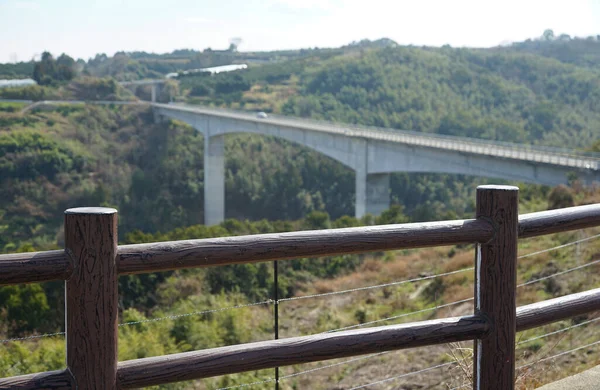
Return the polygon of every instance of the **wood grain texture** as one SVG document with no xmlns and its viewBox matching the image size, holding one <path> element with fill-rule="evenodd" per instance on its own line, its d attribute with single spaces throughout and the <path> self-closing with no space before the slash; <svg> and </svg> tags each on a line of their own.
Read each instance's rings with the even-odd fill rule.
<svg viewBox="0 0 600 390">
<path fill-rule="evenodd" d="M 521 215 L 519 221 L 519 238 L 526 238 L 549 234 L 600 226 L 600 204 L 593 204 L 591 205 L 579 206 L 533 213 Z"/>
<path fill-rule="evenodd" d="M 141 273 L 186 268 L 287 259 L 303 257 L 335 255 L 375 251 L 481 242 L 487 241 L 492 235 L 492 228 L 484 221 L 466 220 L 419 224 L 393 225 L 260 235 L 201 240 L 193 240 L 121 246 L 119 250 L 119 274 Z M 0 285 L 61 280 L 67 279 L 72 271 L 72 267 L 63 251 L 40 252 L 0 255 Z M 519 238 L 526 238 L 566 231 L 586 228 L 600 225 L 600 204 L 595 204 L 521 215 L 519 221 Z"/>
<path fill-rule="evenodd" d="M 14 254 L 0 255 L 0 286 L 3 285 L 25 283 L 33 283 L 67 279 L 72 271 L 72 268 L 63 250 L 56 250 L 52 251 L 21 253 Z"/>
<path fill-rule="evenodd" d="M 72 378 L 66 370 L 58 370 L 56 371 L 52 371 L 18 376 L 7 378 L 0 378 L 0 389 L 16 389 L 20 390 L 31 389 L 51 389 L 55 390 L 70 389 L 74 388 Z"/>
<path fill-rule="evenodd" d="M 258 262 L 306 257 L 314 257 L 399 249 L 448 245 L 462 243 L 485 242 L 491 238 L 493 230 L 489 222 L 474 220 L 448 221 L 324 230 L 316 231 L 303 231 L 287 233 L 254 235 L 208 239 L 129 245 L 119 247 L 118 265 L 120 274 L 128 274 L 161 271 L 184 268 L 218 266 L 230 264 Z"/>
<path fill-rule="evenodd" d="M 524 306 L 517 309 L 517 330 L 522 331 L 548 324 L 591 312 L 600 310 L 600 288 L 579 293 L 573 294 L 540 302 Z"/>
<path fill-rule="evenodd" d="M 476 217 L 489 219 L 495 227 L 495 235 L 491 240 L 477 246 L 475 274 L 475 313 L 489 318 L 491 326 L 490 335 L 475 342 L 474 361 L 474 390 L 514 390 L 516 319 L 516 277 L 518 226 L 518 188 L 507 186 L 478 186 L 477 191 Z"/>
<path fill-rule="evenodd" d="M 118 300 L 116 259 L 117 247 L 117 214 L 114 208 L 112 213 L 101 210 L 70 209 L 65 212 L 65 251 L 73 259 L 73 273 L 66 283 L 66 319 L 67 365 L 75 380 L 78 389 L 117 389 L 117 352 Z"/>
<path fill-rule="evenodd" d="M 460 317 L 398 325 L 378 327 L 356 330 L 251 343 L 121 362 L 118 369 L 119 383 L 122 388 L 134 388 L 209 377 L 221 375 L 325 360 L 337 358 L 451 342 L 468 340 L 485 335 L 489 328 L 485 319 L 476 316 Z"/>
</svg>

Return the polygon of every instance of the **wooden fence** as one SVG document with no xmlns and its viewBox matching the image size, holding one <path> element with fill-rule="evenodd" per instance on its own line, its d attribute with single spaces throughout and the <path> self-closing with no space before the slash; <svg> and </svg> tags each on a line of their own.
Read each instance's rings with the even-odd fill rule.
<svg viewBox="0 0 600 390">
<path fill-rule="evenodd" d="M 66 369 L 0 379 L 0 388 L 93 389 L 135 388 L 303 363 L 460 341 L 475 340 L 473 389 L 514 389 L 515 371 L 515 333 L 600 309 L 600 288 L 516 308 L 516 289 L 517 239 L 537 236 L 600 225 L 600 203 L 518 216 L 518 188 L 505 186 L 480 186 L 477 190 L 476 219 L 271 234 L 117 246 L 117 210 L 105 208 L 76 208 L 65 211 L 65 250 L 0 255 L 0 285 L 61 280 L 66 281 Z M 118 318 L 117 279 L 119 275 L 308 257 L 460 244 L 476 243 L 475 268 L 475 310 L 474 315 L 250 343 L 120 362 L 117 361 Z"/>
</svg>

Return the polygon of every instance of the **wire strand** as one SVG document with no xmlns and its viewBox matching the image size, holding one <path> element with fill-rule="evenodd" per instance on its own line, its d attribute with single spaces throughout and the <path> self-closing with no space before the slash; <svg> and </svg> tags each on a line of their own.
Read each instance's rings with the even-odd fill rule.
<svg viewBox="0 0 600 390">
<path fill-rule="evenodd" d="M 456 390 L 464 388 L 468 386 L 471 386 L 471 384 L 465 384 L 457 387 L 455 387 L 449 390 Z"/>
<path fill-rule="evenodd" d="M 354 292 L 386 287 L 399 285 L 421 281 L 455 274 L 463 272 L 475 270 L 473 267 L 463 269 L 434 275 L 432 275 L 423 277 L 388 283 L 356 288 L 325 293 L 301 296 L 281 299 L 280 298 L 278 302 L 292 301 L 297 300 L 320 297 L 335 295 Z"/>
<path fill-rule="evenodd" d="M 217 390 L 226 390 L 239 388 L 251 386 L 268 383 L 275 382 L 275 379 L 270 379 L 249 383 L 220 388 L 216 389 Z"/>
<path fill-rule="evenodd" d="M 0 343 L 6 343 L 10 342 L 19 341 L 29 340 L 41 338 L 50 337 L 61 335 L 65 335 L 67 333 L 63 332 L 58 332 L 54 333 L 50 333 L 46 334 L 29 336 L 23 337 L 6 339 L 0 340 Z"/>
<path fill-rule="evenodd" d="M 193 312 L 182 314 L 172 315 L 168 316 L 142 320 L 138 321 L 133 321 L 122 323 L 118 325 L 119 327 L 124 326 L 153 322 L 160 321 L 168 319 L 174 319 L 191 316 L 200 315 L 218 312 L 234 309 L 237 309 L 246 307 L 255 306 L 274 303 L 275 301 L 269 298 L 268 300 L 246 304 L 226 307 L 201 311 Z"/>
<path fill-rule="evenodd" d="M 599 344 L 600 344 L 600 340 L 592 343 L 579 347 L 548 357 L 538 360 L 534 362 L 519 366 L 517 369 L 521 369 L 524 368 L 555 358 L 574 352 L 592 346 Z"/>
<path fill-rule="evenodd" d="M 281 377 L 280 380 L 282 380 L 313 372 L 318 371 L 337 366 L 354 362 L 367 359 L 385 354 L 389 353 L 390 351 L 383 352 L 362 356 L 341 362 L 331 364 L 324 366 L 311 369 L 292 374 Z"/>
<path fill-rule="evenodd" d="M 385 354 L 391 352 L 389 351 L 383 352 L 367 355 L 332 364 L 303 371 L 283 376 L 279 378 L 279 383 L 283 380 L 298 376 L 305 374 L 314 372 L 337 366 L 374 357 Z M 219 388 L 215 390 L 226 390 L 244 387 L 262 384 L 276 382 L 275 378 L 265 380 L 256 382 L 242 384 L 223 388 Z"/>
<path fill-rule="evenodd" d="M 594 265 L 600 263 L 600 259 L 575 267 L 565 270 L 557 272 L 553 274 L 549 275 L 536 279 L 517 285 L 517 288 L 525 286 L 532 284 L 561 275 L 565 274 L 578 270 Z"/>
<path fill-rule="evenodd" d="M 361 327 L 377 323 L 396 319 L 412 315 L 421 313 L 435 310 L 451 306 L 470 301 L 475 299 L 473 297 L 441 305 L 420 310 L 389 317 L 385 318 L 354 325 L 348 326 L 326 331 L 321 333 L 329 333 L 337 331 Z"/>
<path fill-rule="evenodd" d="M 550 248 L 534 252 L 519 256 L 518 259 L 521 259 L 541 254 L 545 253 L 570 246 L 587 241 L 600 237 L 600 233 L 596 235 L 592 236 L 564 244 Z"/>
<path fill-rule="evenodd" d="M 516 344 L 517 346 L 547 337 L 567 331 L 568 331 L 575 328 L 583 326 L 600 320 L 600 316 L 591 320 L 586 321 L 581 323 L 564 328 L 551 332 L 538 336 L 530 338 L 526 340 L 521 341 Z"/>
<path fill-rule="evenodd" d="M 457 364 L 456 362 L 447 362 L 449 363 L 438 364 L 438 365 L 419 370 L 393 377 L 378 381 L 363 385 L 352 388 L 348 390 L 355 390 L 360 389 L 374 385 L 391 381 L 396 380 L 413 375 L 429 371 L 440 368 Z"/>
</svg>

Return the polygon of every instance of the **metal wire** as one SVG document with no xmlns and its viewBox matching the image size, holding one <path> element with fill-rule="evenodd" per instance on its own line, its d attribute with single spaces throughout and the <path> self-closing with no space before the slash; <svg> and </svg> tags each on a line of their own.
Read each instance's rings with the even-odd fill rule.
<svg viewBox="0 0 600 390">
<path fill-rule="evenodd" d="M 551 278 L 578 270 L 600 263 L 600 259 L 575 267 L 565 270 L 546 276 L 536 279 L 517 285 L 517 288 L 525 286 L 532 284 Z"/>
<path fill-rule="evenodd" d="M 438 364 L 438 365 L 419 370 L 393 377 L 378 381 L 363 385 L 352 388 L 348 390 L 355 390 L 367 387 L 374 385 L 391 381 L 396 380 L 413 375 L 429 371 L 440 368 L 457 364 L 457 362 L 447 362 L 449 363 Z"/>
<path fill-rule="evenodd" d="M 433 275 L 394 282 L 382 284 L 363 287 L 356 288 L 325 293 L 301 296 L 281 299 L 280 298 L 279 302 L 291 301 L 312 298 L 335 295 L 354 292 L 386 287 L 399 285 L 421 281 L 455 274 L 463 272 L 470 271 L 474 270 L 474 266 L 469 268 L 464 269 Z"/>
<path fill-rule="evenodd" d="M 303 371 L 283 376 L 279 378 L 279 382 L 283 380 L 302 375 L 322 370 L 333 367 L 366 359 L 385 354 L 391 351 L 386 351 L 378 353 L 362 356 L 344 361 Z M 226 390 L 244 387 L 262 384 L 274 382 L 277 382 L 277 380 L 272 378 L 267 380 L 237 385 L 223 388 L 219 388 L 215 390 Z"/>
<path fill-rule="evenodd" d="M 321 333 L 328 333 L 343 330 L 366 326 L 366 325 L 370 325 L 376 323 L 387 321 L 404 317 L 425 312 L 436 310 L 442 308 L 451 306 L 470 301 L 475 299 L 473 297 L 441 305 L 420 310 L 402 314 L 394 316 L 376 320 L 344 327 L 326 331 Z"/>
<path fill-rule="evenodd" d="M 560 353 L 555 355 L 538 360 L 534 362 L 530 363 L 517 367 L 517 369 L 520 369 L 528 367 L 548 360 L 568 354 L 588 347 L 600 344 L 600 341 L 595 341 L 597 342 L 592 343 L 579 347 Z"/>
<path fill-rule="evenodd" d="M 527 343 L 547 337 L 560 333 L 571 330 L 572 329 L 583 326 L 600 320 L 600 317 L 598 317 L 591 320 L 590 320 L 574 325 L 564 328 L 551 332 L 525 340 L 519 342 L 515 345 L 521 345 Z"/>
<path fill-rule="evenodd" d="M 461 389 L 472 385 L 470 384 L 465 384 L 457 387 L 455 387 L 449 390 L 456 390 Z"/>
<path fill-rule="evenodd" d="M 383 352 L 362 356 L 344 361 L 323 366 L 307 370 L 292 374 L 281 377 L 280 380 L 282 380 L 313 372 L 318 371 L 337 366 L 354 362 L 378 356 L 389 353 L 390 351 Z"/>
<path fill-rule="evenodd" d="M 29 336 L 25 337 L 13 338 L 0 340 L 0 343 L 5 343 L 17 341 L 21 341 L 35 339 L 40 338 L 51 337 L 60 335 L 64 335 L 67 333 L 63 332 L 58 332 L 54 333 L 50 333 L 46 334 Z"/>
<path fill-rule="evenodd" d="M 583 242 L 591 240 L 600 237 L 600 234 L 599 234 L 571 242 L 561 245 L 546 249 L 526 254 L 518 257 L 518 259 L 520 259 L 529 257 L 545 253 L 559 249 L 574 245 Z"/>
<path fill-rule="evenodd" d="M 160 321 L 168 319 L 175 319 L 190 316 L 206 314 L 247 307 L 274 303 L 275 301 L 269 298 L 268 300 L 246 304 L 207 310 L 188 313 L 183 314 L 173 315 L 162 317 L 122 323 L 118 325 L 119 327 L 124 326 L 153 322 Z"/>
<path fill-rule="evenodd" d="M 251 386 L 268 383 L 275 382 L 275 379 L 270 379 L 266 380 L 260 381 L 249 383 L 248 383 L 237 385 L 221 388 L 215 389 L 218 390 L 226 390 L 239 388 Z"/>
</svg>

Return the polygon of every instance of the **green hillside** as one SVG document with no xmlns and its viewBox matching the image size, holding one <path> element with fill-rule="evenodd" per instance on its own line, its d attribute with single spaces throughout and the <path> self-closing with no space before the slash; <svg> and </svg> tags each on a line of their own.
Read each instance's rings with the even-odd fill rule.
<svg viewBox="0 0 600 390">
<path fill-rule="evenodd" d="M 246 134 L 226 136 L 226 222 L 216 226 L 203 226 L 203 139 L 200 133 L 177 120 L 155 124 L 151 110 L 142 106 L 59 106 L 22 112 L 24 104 L 0 103 L 0 253 L 62 248 L 63 210 L 88 204 L 118 208 L 120 243 L 129 243 L 473 217 L 476 186 L 501 180 L 455 175 L 394 173 L 391 182 L 392 208 L 379 217 L 354 218 L 354 173 L 339 163 L 303 147 L 279 139 Z M 0 66 L 0 74 L 20 75 L 37 71 L 45 85 L 23 88 L 0 88 L 0 98 L 51 99 L 136 99 L 115 81 L 153 77 L 169 72 L 254 59 L 247 70 L 215 75 L 195 74 L 178 77 L 179 87 L 169 89 L 177 101 L 440 134 L 600 151 L 600 42 L 596 39 L 564 39 L 536 40 L 490 49 L 472 49 L 401 47 L 388 40 L 357 42 L 341 48 L 256 53 L 180 50 L 169 54 L 121 53 L 113 57 L 99 55 L 87 62 L 73 61 L 74 72 L 68 71 L 69 57 L 61 56 L 62 68 L 54 67 L 51 57 L 44 66 Z M 120 323 L 238 305 L 268 299 L 274 288 L 269 263 L 122 277 L 120 281 Z M 473 265 L 473 247 L 458 247 L 286 261 L 281 264 L 279 293 L 284 298 L 408 279 L 427 274 L 452 271 Z M 409 312 L 472 296 L 472 274 L 447 276 L 435 282 L 406 285 L 327 300 L 289 302 L 281 308 L 283 337 L 322 331 Z M 272 338 L 271 307 L 261 305 L 121 327 L 120 356 L 121 360 Z M 63 282 L 0 287 L 0 340 L 63 330 Z M 384 369 L 400 358 L 416 369 L 452 359 L 446 345 L 422 353 L 394 354 L 347 368 L 340 366 L 313 375 L 293 377 L 282 388 L 323 388 L 338 381 L 345 388 L 390 375 Z M 0 376 L 61 368 L 64 363 L 64 342 L 58 338 L 0 344 Z M 573 176 L 569 188 L 510 183 L 521 187 L 521 213 L 599 201 L 596 189 L 584 189 Z M 600 246 L 595 242 L 533 257 L 519 263 L 519 279 L 524 282 L 597 259 Z M 583 273 L 574 273 L 520 290 L 519 304 L 598 287 L 597 266 Z M 519 351 L 521 359 L 530 359 L 593 337 L 582 332 L 535 342 Z M 273 373 L 252 373 L 166 387 L 211 389 L 264 379 Z M 598 230 L 581 233 L 567 233 L 522 242 L 520 250 L 527 253 L 567 243 Z M 565 374 L 543 365 L 534 374 L 522 379 L 524 389 Z M 450 382 L 439 374 L 428 383 L 447 389 L 461 384 L 464 375 L 454 371 Z M 567 372 L 597 363 L 599 354 L 595 350 L 565 368 Z M 449 308 L 409 318 L 414 320 L 457 314 Z M 559 327 L 551 326 L 526 334 L 530 337 Z M 472 308 L 464 306 L 455 310 L 467 312 Z"/>
<path fill-rule="evenodd" d="M 441 48 L 392 47 L 381 49 L 355 49 L 330 58 L 308 57 L 279 64 L 255 66 L 247 70 L 214 76 L 194 75 L 181 78 L 181 89 L 187 93 L 189 101 L 248 109 L 257 109 L 290 115 L 393 128 L 514 142 L 578 148 L 596 140 L 600 130 L 600 66 L 593 68 L 566 63 L 544 56 L 507 49 L 502 51 Z"/>
</svg>

